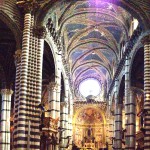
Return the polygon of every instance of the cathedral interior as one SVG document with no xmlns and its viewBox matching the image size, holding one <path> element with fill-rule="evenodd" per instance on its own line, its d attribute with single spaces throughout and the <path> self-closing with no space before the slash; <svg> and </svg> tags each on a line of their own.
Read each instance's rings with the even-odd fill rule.
<svg viewBox="0 0 150 150">
<path fill-rule="evenodd" d="M 150 150 L 150 0 L 0 0 L 0 88 L 1 92 L 0 101 L 0 150 L 125 150 Z"/>
</svg>

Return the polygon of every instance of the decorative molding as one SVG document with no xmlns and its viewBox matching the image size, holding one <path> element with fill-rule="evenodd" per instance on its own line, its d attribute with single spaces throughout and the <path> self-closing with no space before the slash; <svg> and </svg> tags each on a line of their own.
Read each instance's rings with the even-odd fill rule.
<svg viewBox="0 0 150 150">
<path fill-rule="evenodd" d="M 63 51 L 62 50 L 62 45 L 61 41 L 60 36 L 57 32 L 55 28 L 51 18 L 49 18 L 46 24 L 46 28 L 47 28 L 54 41 L 54 43 L 55 43 L 57 47 L 59 52 Z"/>
<path fill-rule="evenodd" d="M 106 110 L 107 106 L 106 102 L 101 102 L 95 101 L 91 103 L 89 103 L 85 101 L 77 101 L 79 102 L 74 102 L 74 107 L 76 110 L 83 107 L 84 106 L 89 106 L 87 105 L 98 108 L 102 110 Z"/>
<path fill-rule="evenodd" d="M 18 7 L 23 8 L 25 13 L 30 13 L 34 11 L 38 8 L 39 8 L 40 4 L 38 1 L 39 0 L 18 0 L 16 3 Z"/>
</svg>

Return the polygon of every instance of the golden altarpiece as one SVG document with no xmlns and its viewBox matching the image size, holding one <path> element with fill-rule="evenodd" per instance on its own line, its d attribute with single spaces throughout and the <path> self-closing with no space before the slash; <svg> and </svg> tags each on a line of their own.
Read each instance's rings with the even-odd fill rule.
<svg viewBox="0 0 150 150">
<path fill-rule="evenodd" d="M 73 140 L 75 144 L 76 145 L 81 149 L 91 149 L 98 150 L 101 148 L 106 148 L 107 143 L 106 145 L 107 140 L 106 139 L 108 132 L 108 125 L 106 121 L 106 103 L 104 102 L 99 102 L 93 101 L 89 102 L 86 101 L 82 102 L 75 102 L 74 107 L 73 126 Z"/>
</svg>

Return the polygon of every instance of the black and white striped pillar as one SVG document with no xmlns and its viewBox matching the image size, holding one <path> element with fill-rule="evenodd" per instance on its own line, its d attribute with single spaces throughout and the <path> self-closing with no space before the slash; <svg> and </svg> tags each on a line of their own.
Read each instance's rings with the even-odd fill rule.
<svg viewBox="0 0 150 150">
<path fill-rule="evenodd" d="M 67 124 L 66 115 L 67 115 L 66 108 L 68 104 L 66 103 L 68 102 L 61 102 L 61 108 L 60 119 L 60 123 L 61 133 L 60 137 L 61 141 L 60 146 L 61 150 L 64 150 L 65 144 L 66 146 L 66 133 L 67 129 L 66 122 Z"/>
<path fill-rule="evenodd" d="M 25 14 L 24 19 L 24 27 L 22 43 L 22 49 L 21 62 L 20 71 L 20 75 L 19 80 L 20 78 L 19 84 L 18 84 L 16 85 L 16 89 L 19 88 L 18 101 L 19 101 L 18 108 L 16 108 L 15 113 L 16 120 L 17 124 L 14 127 L 14 148 L 17 149 L 22 148 L 27 148 L 27 139 L 26 141 L 27 135 L 27 130 L 26 124 L 28 124 L 27 121 L 28 113 L 27 115 L 26 109 L 27 101 L 26 103 L 27 91 L 27 82 L 28 64 L 30 39 L 31 15 L 31 13 L 29 12 Z M 18 99 L 15 99 L 15 103 L 17 100 Z M 14 93 L 17 94 L 17 91 Z M 15 97 L 16 98 L 17 98 L 16 94 Z M 17 85 L 19 86 L 17 88 Z"/>
<path fill-rule="evenodd" d="M 41 97 L 42 75 L 42 67 L 43 49 L 44 39 L 43 41 L 44 35 L 46 30 L 42 27 L 35 27 L 34 24 L 34 17 L 33 13 L 34 8 L 38 3 L 31 2 L 27 1 L 23 1 L 19 3 L 18 3 L 22 8 L 23 6 L 25 11 L 24 22 L 24 26 L 22 44 L 22 50 L 20 66 L 20 70 L 18 76 L 19 81 L 18 82 L 16 86 L 16 90 L 15 95 L 17 92 L 18 87 L 19 89 L 19 94 L 15 96 L 15 104 L 18 100 L 19 101 L 18 106 L 19 107 L 15 109 L 15 120 L 16 122 L 14 128 L 14 147 L 16 150 L 20 150 L 20 149 L 24 150 L 28 149 L 32 150 L 33 149 L 40 149 L 40 132 L 39 128 L 40 122 L 40 111 L 39 105 L 41 102 Z"/>
<path fill-rule="evenodd" d="M 109 138 L 108 143 L 109 149 L 112 149 L 113 145 L 113 141 L 114 131 L 114 116 L 112 115 L 109 119 Z"/>
<path fill-rule="evenodd" d="M 15 59 L 16 73 L 15 86 L 15 90 L 14 105 L 14 128 L 17 128 L 18 116 L 19 101 L 19 97 L 20 83 L 20 77 L 21 63 L 21 55 L 22 51 L 21 50 L 17 50 L 15 53 L 14 57 Z M 14 139 L 14 145 L 16 145 L 16 141 Z"/>
<path fill-rule="evenodd" d="M 31 79 L 31 84 L 30 84 L 32 88 L 31 95 L 32 98 L 33 96 L 34 111 L 33 115 L 38 117 L 39 122 L 34 122 L 34 118 L 32 122 L 31 121 L 33 127 L 31 128 L 33 133 L 37 133 L 35 134 L 33 134 L 34 143 L 34 147 L 38 149 L 40 148 L 38 148 L 40 145 L 40 134 L 39 127 L 41 119 L 40 116 L 41 112 L 38 110 L 37 109 L 37 104 L 41 104 L 42 86 L 42 74 L 43 60 L 44 42 L 44 38 L 46 37 L 47 31 L 46 33 L 46 28 L 43 26 L 34 26 L 33 29 L 33 39 L 31 45 L 32 43 L 33 47 L 32 49 L 34 50 L 32 56 L 33 58 L 31 62 L 31 75 L 33 72 L 33 77 Z M 36 93 L 32 93 L 33 91 Z M 35 62 L 35 64 L 32 63 Z M 36 68 L 35 66 L 36 64 Z"/>
<path fill-rule="evenodd" d="M 136 143 L 135 145 L 136 141 L 136 138 L 135 140 L 136 136 L 136 104 L 135 93 L 133 89 L 130 89 L 130 94 L 128 106 L 129 110 L 128 111 L 128 118 L 126 118 L 126 125 L 128 130 L 127 130 L 125 134 L 126 136 L 126 138 L 128 138 L 129 143 L 127 143 L 128 145 L 129 146 L 125 148 L 130 150 L 135 149 Z"/>
<path fill-rule="evenodd" d="M 122 104 L 116 104 L 115 109 L 115 132 L 114 130 L 115 134 L 115 144 L 114 142 L 115 146 L 114 149 L 117 150 L 122 150 Z"/>
<path fill-rule="evenodd" d="M 125 67 L 125 149 L 132 150 L 130 149 L 135 149 L 135 144 L 136 128 L 136 103 L 134 90 L 130 87 L 129 70 L 130 63 L 130 59 L 128 55 L 126 58 Z"/>
<path fill-rule="evenodd" d="M 119 91 L 118 86 L 118 81 L 116 78 L 115 85 L 115 114 L 114 119 L 115 123 L 114 128 L 114 141 L 113 146 L 115 150 L 121 150 L 122 148 L 122 104 L 118 104 L 118 89 Z"/>
<path fill-rule="evenodd" d="M 69 98 L 69 85 L 68 78 L 66 78 L 65 81 L 65 103 L 66 101 L 65 109 L 65 113 L 66 113 L 65 117 L 66 123 L 65 124 L 66 128 L 65 133 L 65 137 L 67 138 L 69 131 L 69 121 L 68 114 L 69 110 L 68 112 L 69 102 L 68 103 Z M 68 142 L 66 138 L 66 144 Z"/>
<path fill-rule="evenodd" d="M 56 94 L 57 84 L 55 82 L 51 82 L 48 87 L 49 91 L 49 99 L 48 97 L 49 101 L 50 115 L 51 117 L 55 119 L 56 117 L 57 110 L 56 109 L 56 100 L 57 96 L 56 98 L 57 94 L 56 96 L 57 92 Z"/>
<path fill-rule="evenodd" d="M 116 142 L 115 138 L 116 140 L 116 135 L 115 131 L 117 127 L 116 128 L 116 123 L 115 122 L 116 118 L 115 113 L 117 113 L 116 106 L 118 104 L 116 104 L 118 101 L 118 96 L 117 98 L 118 90 L 118 81 L 116 78 L 115 82 L 114 93 L 115 104 L 114 117 L 114 135 L 113 144 L 113 148 L 114 150 L 116 146 Z"/>
<path fill-rule="evenodd" d="M 65 126 L 66 130 L 64 132 L 65 138 L 65 142 L 67 146 L 68 140 L 68 138 L 67 138 L 69 134 L 68 135 L 69 131 L 69 119 L 68 112 L 68 108 L 69 104 L 68 106 L 68 101 L 66 101 L 65 110 Z"/>
<path fill-rule="evenodd" d="M 9 89 L 2 89 L 1 92 L 2 99 L 1 112 L 1 131 L 0 129 L 1 134 L 0 149 L 3 150 L 10 150 L 10 119 L 11 103 L 11 97 L 13 93 L 13 91 Z"/>
<path fill-rule="evenodd" d="M 144 150 L 149 150 L 150 148 L 150 35 L 148 36 L 147 36 L 143 39 L 144 47 L 144 111 L 145 109 L 144 114 L 145 114 L 144 121 L 145 134 L 144 139 Z"/>
<path fill-rule="evenodd" d="M 56 95 L 56 112 L 57 110 L 56 114 L 56 118 L 60 118 L 60 100 L 61 86 L 61 78 L 62 64 L 61 55 L 57 55 L 56 57 L 57 61 L 56 65 L 57 69 L 56 68 L 57 72 L 56 70 L 56 76 L 55 80 L 57 84 Z"/>
<path fill-rule="evenodd" d="M 68 129 L 69 127 L 69 131 L 68 135 L 71 136 L 70 139 L 69 148 L 72 149 L 72 145 L 73 135 L 72 137 L 73 133 L 73 124 L 72 126 L 73 120 L 73 99 L 71 94 L 69 94 L 69 106 L 70 104 L 69 109 L 70 107 L 69 112 L 68 116 L 69 115 L 68 117 L 69 119 L 68 122 L 69 126 Z"/>
</svg>

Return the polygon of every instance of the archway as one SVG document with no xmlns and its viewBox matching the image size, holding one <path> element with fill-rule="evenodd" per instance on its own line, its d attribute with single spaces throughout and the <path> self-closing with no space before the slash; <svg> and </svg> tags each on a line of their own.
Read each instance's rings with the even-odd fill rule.
<svg viewBox="0 0 150 150">
<path fill-rule="evenodd" d="M 55 80 L 55 67 L 54 60 L 51 48 L 50 47 L 47 42 L 44 42 L 44 47 L 43 62 L 42 78 L 42 102 L 46 107 L 47 110 L 48 108 L 48 93 L 47 86 L 48 86 L 50 82 Z"/>
<path fill-rule="evenodd" d="M 131 80 L 131 86 L 134 87 L 140 88 L 142 91 L 144 88 L 144 48 L 142 47 L 139 49 L 138 49 L 134 57 L 134 59 L 132 63 L 131 70 L 131 78 L 130 76 Z"/>
<path fill-rule="evenodd" d="M 131 76 L 131 86 L 133 90 L 134 94 L 135 97 L 134 97 L 136 105 L 136 137 L 136 143 L 140 148 L 144 147 L 144 133 L 142 129 L 143 129 L 144 125 L 144 117 L 142 113 L 143 113 L 144 103 L 144 49 L 145 48 L 141 47 L 135 52 L 135 56 L 133 57 L 132 64 L 130 72 Z M 138 136 L 141 134 L 143 136 Z"/>
<path fill-rule="evenodd" d="M 50 109 L 50 100 L 51 102 L 50 95 L 50 83 L 54 81 L 55 79 L 55 66 L 54 59 L 51 48 L 47 42 L 45 40 L 44 45 L 43 63 L 42 78 L 42 93 L 41 108 L 41 123 L 40 128 L 42 132 L 41 131 L 40 148 L 41 150 L 46 149 L 48 149 L 48 147 L 52 147 L 51 137 L 50 133 L 52 132 L 42 129 L 45 128 L 49 127 L 50 123 L 49 124 L 50 118 L 49 119 Z"/>
</svg>

